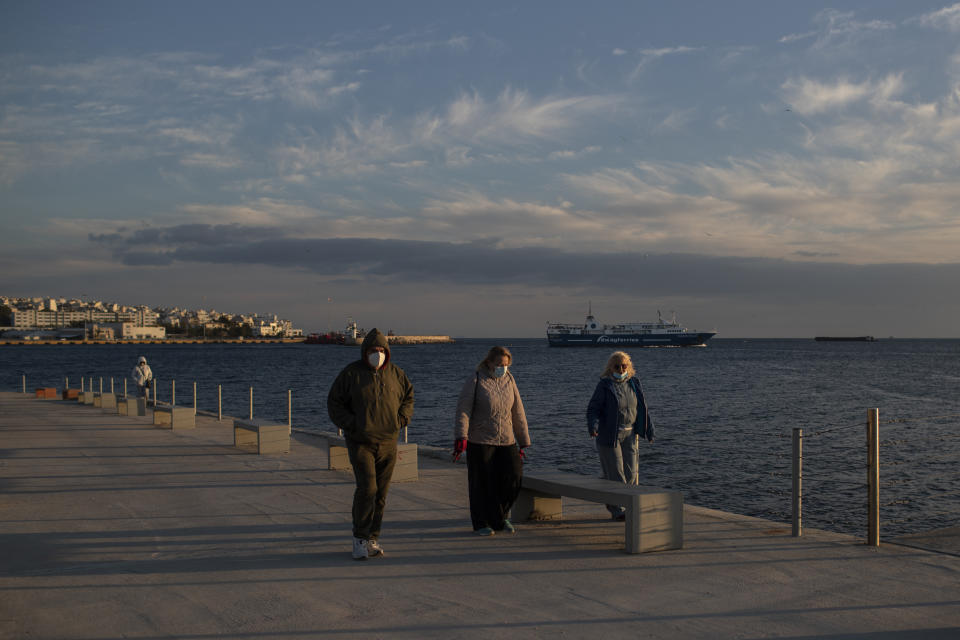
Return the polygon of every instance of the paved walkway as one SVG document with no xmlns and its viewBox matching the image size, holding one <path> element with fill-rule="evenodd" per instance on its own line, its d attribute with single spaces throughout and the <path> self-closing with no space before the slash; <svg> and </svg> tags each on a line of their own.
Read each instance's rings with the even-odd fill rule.
<svg viewBox="0 0 960 640">
<path fill-rule="evenodd" d="M 565 522 L 521 526 L 518 534 L 479 538 L 469 532 L 464 468 L 421 457 L 421 481 L 392 486 L 382 540 L 387 556 L 361 563 L 350 559 L 351 476 L 326 470 L 326 457 L 318 439 L 298 434 L 290 455 L 257 456 L 234 451 L 228 424 L 199 416 L 197 430 L 177 433 L 152 427 L 148 419 L 110 415 L 91 407 L 0 392 L 0 638 L 187 639 L 428 638 L 738 638 L 955 639 L 960 637 L 960 556 L 889 544 L 873 549 L 850 537 L 816 530 L 794 540 L 787 525 L 691 507 L 685 509 L 685 549 L 631 556 L 622 553 L 623 525 L 609 522 L 601 505 L 574 503 Z"/>
</svg>

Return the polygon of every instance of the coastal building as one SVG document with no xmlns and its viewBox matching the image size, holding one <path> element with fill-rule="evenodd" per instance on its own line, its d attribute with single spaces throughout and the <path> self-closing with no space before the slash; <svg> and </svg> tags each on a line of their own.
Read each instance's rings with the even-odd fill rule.
<svg viewBox="0 0 960 640">
<path fill-rule="evenodd" d="M 139 326 L 133 323 L 127 322 L 121 323 L 101 323 L 94 326 L 101 331 L 107 330 L 111 331 L 114 339 L 128 340 L 139 339 L 166 339 L 166 328 L 162 326 Z"/>
<path fill-rule="evenodd" d="M 139 327 L 156 326 L 158 314 L 146 307 L 140 307 L 132 310 L 120 311 L 112 311 L 90 308 L 78 311 L 27 309 L 15 309 L 12 313 L 13 326 L 17 329 L 42 328 L 54 328 L 74 326 L 86 323 L 131 323 Z"/>
<path fill-rule="evenodd" d="M 252 327 L 254 337 L 302 337 L 302 330 L 293 328 L 292 323 L 287 320 L 278 320 L 275 316 L 272 321 L 267 321 L 260 319 L 255 320 Z"/>
<path fill-rule="evenodd" d="M 189 333 L 206 336 L 231 335 L 266 337 L 303 337 L 303 330 L 294 328 L 290 321 L 256 314 L 226 314 L 215 310 L 150 307 L 143 305 L 133 307 L 111 302 L 46 297 L 14 298 L 0 295 L 0 317 L 8 320 L 9 327 L 0 327 L 0 331 L 29 332 L 31 336 L 38 332 L 76 329 L 92 338 L 98 330 L 100 339 L 107 339 L 112 332 L 114 339 L 164 339 L 167 331 Z M 93 325 L 99 327 L 94 332 Z"/>
</svg>

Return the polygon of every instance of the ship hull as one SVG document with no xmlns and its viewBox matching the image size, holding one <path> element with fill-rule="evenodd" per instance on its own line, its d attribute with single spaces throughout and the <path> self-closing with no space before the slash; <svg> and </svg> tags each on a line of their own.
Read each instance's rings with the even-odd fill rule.
<svg viewBox="0 0 960 640">
<path fill-rule="evenodd" d="M 547 334 L 548 345 L 552 347 L 673 347 L 705 346 L 706 341 L 713 337 L 716 333 L 710 332 L 691 333 L 678 334 L 619 334 L 615 335 L 607 334 Z"/>
</svg>

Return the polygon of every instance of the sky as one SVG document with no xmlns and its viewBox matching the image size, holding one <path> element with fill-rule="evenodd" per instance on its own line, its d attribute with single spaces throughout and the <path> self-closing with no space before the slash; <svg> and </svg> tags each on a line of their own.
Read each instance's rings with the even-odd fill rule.
<svg viewBox="0 0 960 640">
<path fill-rule="evenodd" d="M 350 317 L 364 327 L 405 333 L 481 337 L 542 337 L 546 321 L 581 322 L 589 306 L 601 322 L 644 321 L 675 312 L 683 325 L 729 338 L 868 334 L 880 337 L 960 337 L 960 3 L 913 1 L 501 2 L 97 1 L 74 2 L 1 0 L 0 13 L 0 293 L 10 296 L 86 297 L 123 303 L 279 314 L 309 332 L 342 328 Z"/>
</svg>

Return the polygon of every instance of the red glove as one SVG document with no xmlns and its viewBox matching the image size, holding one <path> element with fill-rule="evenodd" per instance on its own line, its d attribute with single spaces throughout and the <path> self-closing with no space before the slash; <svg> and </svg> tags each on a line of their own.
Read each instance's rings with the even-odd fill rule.
<svg viewBox="0 0 960 640">
<path fill-rule="evenodd" d="M 456 439 L 454 443 L 454 447 L 453 460 L 454 462 L 458 461 L 460 457 L 466 450 L 467 444 L 467 440 L 464 438 L 460 439 Z"/>
<path fill-rule="evenodd" d="M 525 448 L 521 448 L 523 447 L 519 448 L 519 455 L 522 460 L 525 459 Z"/>
</svg>

